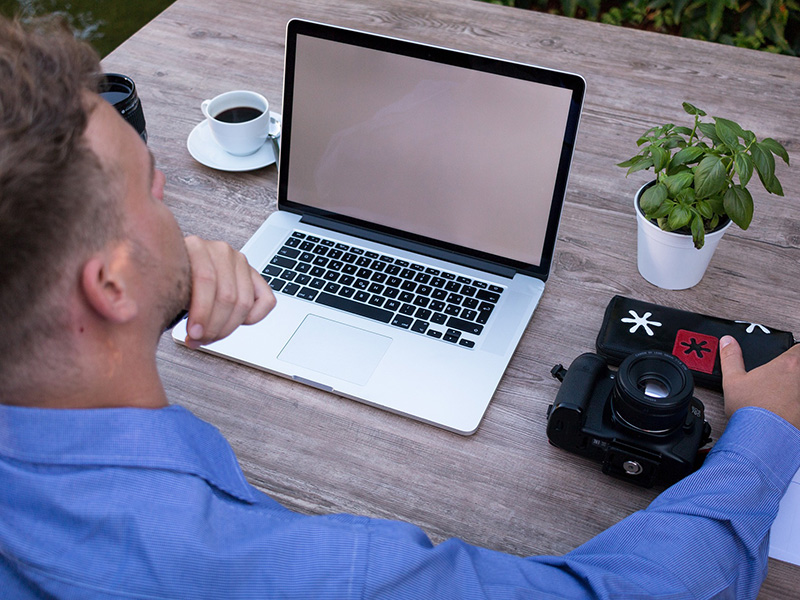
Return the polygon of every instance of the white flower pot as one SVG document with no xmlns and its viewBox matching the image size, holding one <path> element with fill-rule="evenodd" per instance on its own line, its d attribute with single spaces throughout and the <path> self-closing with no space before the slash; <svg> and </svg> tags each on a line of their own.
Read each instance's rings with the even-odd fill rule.
<svg viewBox="0 0 800 600">
<path fill-rule="evenodd" d="M 699 250 L 694 247 L 692 236 L 687 234 L 664 231 L 645 217 L 639 205 L 640 196 L 650 184 L 646 184 L 636 194 L 634 202 L 638 225 L 638 270 L 647 281 L 663 289 L 680 290 L 692 287 L 699 283 L 703 276 L 720 239 L 731 224 L 731 222 L 711 233 L 706 233 L 703 247 Z"/>
</svg>

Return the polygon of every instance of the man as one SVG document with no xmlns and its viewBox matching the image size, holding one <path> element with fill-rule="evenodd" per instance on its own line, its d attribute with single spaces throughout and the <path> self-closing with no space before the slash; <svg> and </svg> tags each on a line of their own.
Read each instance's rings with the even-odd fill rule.
<svg viewBox="0 0 800 600">
<path fill-rule="evenodd" d="M 326 598 L 608 598 L 754 598 L 765 575 L 768 531 L 782 496 L 800 460 L 800 348 L 793 349 L 766 366 L 745 374 L 740 349 L 730 337 L 721 343 L 729 426 L 700 470 L 663 493 L 649 506 L 563 557 L 514 557 L 452 540 L 433 546 L 421 530 L 408 524 L 343 515 L 305 516 L 293 513 L 247 484 L 230 448 L 217 431 L 178 406 L 169 406 L 156 371 L 155 346 L 164 326 L 178 310 L 188 305 L 190 345 L 205 344 L 266 316 L 275 298 L 240 254 L 225 246 L 182 236 L 162 200 L 164 180 L 137 133 L 94 93 L 98 61 L 63 31 L 28 32 L 4 20 L 0 24 L 0 386 L 0 591 L 2 598 L 258 598 L 269 597 Z"/>
</svg>

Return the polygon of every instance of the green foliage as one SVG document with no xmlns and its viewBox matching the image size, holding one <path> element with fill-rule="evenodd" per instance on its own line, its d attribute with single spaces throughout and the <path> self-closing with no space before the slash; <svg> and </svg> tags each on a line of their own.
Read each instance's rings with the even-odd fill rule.
<svg viewBox="0 0 800 600">
<path fill-rule="evenodd" d="M 487 0 L 493 3 L 530 9 L 598 21 L 610 24 L 633 27 L 743 47 L 797 56 L 800 55 L 800 0 L 581 0 Z"/>
<path fill-rule="evenodd" d="M 640 205 L 646 217 L 657 222 L 660 228 L 667 231 L 684 230 L 692 234 L 695 247 L 703 247 L 705 233 L 713 231 L 726 216 L 743 229 L 748 228 L 753 216 L 753 199 L 747 188 L 755 171 L 766 191 L 783 197 L 783 190 L 775 174 L 775 155 L 789 165 L 789 157 L 785 147 L 770 137 L 759 141 L 752 131 L 744 130 L 737 122 L 714 116 L 712 122 L 704 121 L 705 112 L 684 101 L 683 108 L 694 120 L 692 128 L 669 123 L 651 128 L 636 141 L 640 151 L 630 159 L 617 165 L 627 169 L 627 175 L 638 171 L 653 169 L 656 177 L 655 183 L 642 194 Z"/>
</svg>

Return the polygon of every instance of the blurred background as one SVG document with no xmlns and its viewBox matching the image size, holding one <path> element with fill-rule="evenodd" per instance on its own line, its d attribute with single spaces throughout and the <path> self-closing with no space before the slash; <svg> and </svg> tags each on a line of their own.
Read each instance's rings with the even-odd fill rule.
<svg viewBox="0 0 800 600">
<path fill-rule="evenodd" d="M 128 1 L 114 0 L 0 0 L 0 14 L 8 17 L 19 16 L 24 19 L 38 15 L 56 13 L 64 15 L 80 38 L 90 42 L 103 58 L 171 4 L 175 0 L 132 0 Z"/>
</svg>

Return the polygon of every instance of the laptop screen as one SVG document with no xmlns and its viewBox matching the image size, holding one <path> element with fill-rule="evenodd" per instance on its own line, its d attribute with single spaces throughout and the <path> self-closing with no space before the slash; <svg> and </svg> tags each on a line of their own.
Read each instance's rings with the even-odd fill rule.
<svg viewBox="0 0 800 600">
<path fill-rule="evenodd" d="M 583 96 L 583 81 L 579 76 L 295 20 L 289 26 L 284 104 L 284 122 L 279 200 L 283 209 L 308 211 L 354 224 L 367 224 L 390 233 L 546 275 L 550 265 Z"/>
</svg>

